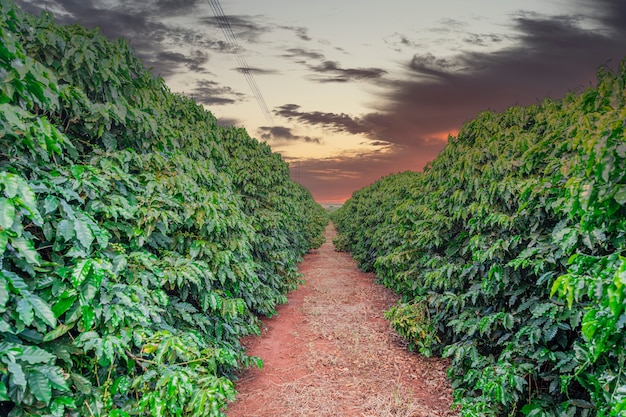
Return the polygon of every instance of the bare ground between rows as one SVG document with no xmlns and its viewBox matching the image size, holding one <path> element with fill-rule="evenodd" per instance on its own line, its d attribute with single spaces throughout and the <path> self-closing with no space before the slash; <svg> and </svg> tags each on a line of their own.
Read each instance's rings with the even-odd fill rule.
<svg viewBox="0 0 626 417">
<path fill-rule="evenodd" d="M 299 268 L 306 283 L 289 295 L 289 303 L 279 307 L 277 316 L 265 320 L 261 336 L 248 338 L 244 341 L 248 354 L 261 357 L 265 364 L 263 370 L 251 369 L 244 371 L 236 385 L 239 393 L 235 402 L 230 404 L 227 413 L 229 417 L 321 416 L 374 417 L 398 416 L 407 417 L 439 417 L 456 415 L 450 411 L 451 389 L 444 373 L 449 362 L 438 358 L 425 358 L 406 350 L 405 344 L 390 327 L 382 313 L 398 300 L 394 293 L 375 283 L 375 275 L 361 272 L 348 254 L 335 251 L 332 241 L 337 232 L 331 222 L 325 230 L 326 242 L 320 248 L 306 255 Z"/>
</svg>

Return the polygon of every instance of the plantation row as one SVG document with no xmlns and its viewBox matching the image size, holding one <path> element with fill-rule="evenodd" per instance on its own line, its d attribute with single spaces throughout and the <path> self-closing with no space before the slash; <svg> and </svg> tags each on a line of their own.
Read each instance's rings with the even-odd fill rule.
<svg viewBox="0 0 626 417">
<path fill-rule="evenodd" d="M 363 269 L 375 272 L 380 282 L 402 294 L 402 301 L 386 313 L 396 329 L 422 354 L 440 354 L 453 360 L 448 372 L 454 391 L 455 401 L 463 416 L 626 416 L 626 257 L 626 60 L 616 74 L 601 69 L 597 86 L 559 101 L 545 100 L 540 105 L 510 108 L 502 113 L 485 112 L 463 126 L 457 137 L 451 137 L 445 149 L 422 173 L 407 172 L 389 176 L 357 192 L 332 216 L 340 233 L 335 245 L 351 252 Z"/>
<path fill-rule="evenodd" d="M 22 12 L 7 0 L 1 0 L 0 10 L 0 416 L 216 416 L 235 395 L 231 378 L 236 370 L 261 363 L 259 359 L 246 355 L 238 339 L 258 332 L 258 315 L 271 315 L 299 280 L 296 265 L 306 251 L 321 244 L 321 232 L 328 218 L 306 189 L 290 180 L 287 164 L 266 145 L 250 138 L 244 130 L 217 126 L 215 117 L 191 100 L 170 92 L 161 80 L 153 77 L 122 41 L 112 42 L 79 26 L 57 26 L 49 14 L 37 19 Z"/>
</svg>

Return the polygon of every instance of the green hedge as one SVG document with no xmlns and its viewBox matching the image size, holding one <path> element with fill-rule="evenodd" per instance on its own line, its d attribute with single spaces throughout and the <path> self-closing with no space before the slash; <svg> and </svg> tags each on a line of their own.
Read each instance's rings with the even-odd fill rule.
<svg viewBox="0 0 626 417">
<path fill-rule="evenodd" d="M 625 327 L 626 279 L 626 63 L 615 73 L 601 69 L 597 86 L 557 101 L 547 99 L 537 106 L 513 107 L 501 113 L 485 112 L 463 126 L 457 137 L 450 137 L 446 148 L 421 174 L 405 173 L 389 176 L 355 193 L 333 217 L 340 233 L 337 244 L 351 251 L 364 269 L 375 271 L 380 281 L 401 294 L 403 301 L 386 313 L 399 333 L 423 354 L 440 354 L 453 360 L 448 372 L 462 416 L 623 416 L 626 411 Z"/>
<path fill-rule="evenodd" d="M 259 359 L 247 356 L 238 339 L 258 332 L 258 315 L 273 315 L 276 304 L 286 302 L 285 293 L 298 284 L 297 263 L 308 249 L 321 244 L 321 233 L 328 217 L 306 189 L 290 180 L 287 164 L 266 145 L 250 138 L 244 130 L 218 127 L 214 116 L 188 98 L 171 93 L 162 80 L 152 76 L 123 41 L 111 42 L 98 33 L 78 26 L 57 26 L 49 14 L 37 18 L 24 13 L 7 0 L 0 0 L 0 317 L 0 414 L 12 416 L 206 416 L 221 415 L 226 403 L 234 398 L 232 378 L 239 368 L 261 364 Z"/>
</svg>

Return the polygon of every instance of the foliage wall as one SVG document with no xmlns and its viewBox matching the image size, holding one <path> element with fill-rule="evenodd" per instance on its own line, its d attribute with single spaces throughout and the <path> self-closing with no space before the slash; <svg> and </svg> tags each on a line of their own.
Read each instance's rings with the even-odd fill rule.
<svg viewBox="0 0 626 417">
<path fill-rule="evenodd" d="M 455 401 L 464 416 L 626 416 L 625 326 L 626 270 L 626 62 L 615 73 L 600 69 L 597 86 L 558 101 L 544 100 L 540 105 L 510 108 L 502 113 L 484 112 L 464 125 L 457 137 L 451 137 L 444 151 L 421 173 L 403 173 L 387 177 L 357 192 L 332 216 L 340 233 L 337 245 L 352 252 L 362 268 L 375 271 L 380 281 L 402 294 L 402 301 L 387 313 L 395 328 L 423 354 L 441 354 L 452 359 L 449 375 L 454 389 Z"/>
<path fill-rule="evenodd" d="M 234 398 L 232 378 L 237 370 L 261 361 L 247 356 L 238 339 L 258 332 L 258 315 L 271 315 L 298 281 L 296 265 L 308 249 L 319 245 L 326 215 L 307 190 L 289 179 L 288 165 L 266 145 L 250 138 L 244 130 L 217 126 L 214 116 L 189 99 L 170 92 L 162 80 L 152 77 L 124 41 L 111 42 L 98 33 L 78 26 L 57 26 L 49 14 L 38 18 L 23 13 L 8 0 L 0 0 L 0 351 L 0 414 L 12 416 L 199 416 L 220 415 L 226 403 Z"/>
</svg>

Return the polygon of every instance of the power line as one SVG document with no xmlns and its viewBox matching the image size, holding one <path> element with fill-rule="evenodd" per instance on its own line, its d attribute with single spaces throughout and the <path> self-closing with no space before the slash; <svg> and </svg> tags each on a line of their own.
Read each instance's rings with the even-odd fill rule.
<svg viewBox="0 0 626 417">
<path fill-rule="evenodd" d="M 236 38 L 229 21 L 222 8 L 219 0 L 207 0 L 220 27 L 226 39 L 231 45 L 235 52 L 240 71 L 244 76 L 261 110 L 269 122 L 273 124 L 273 119 L 259 88 L 253 76 L 250 68 L 242 52 L 243 51 Z"/>
</svg>

